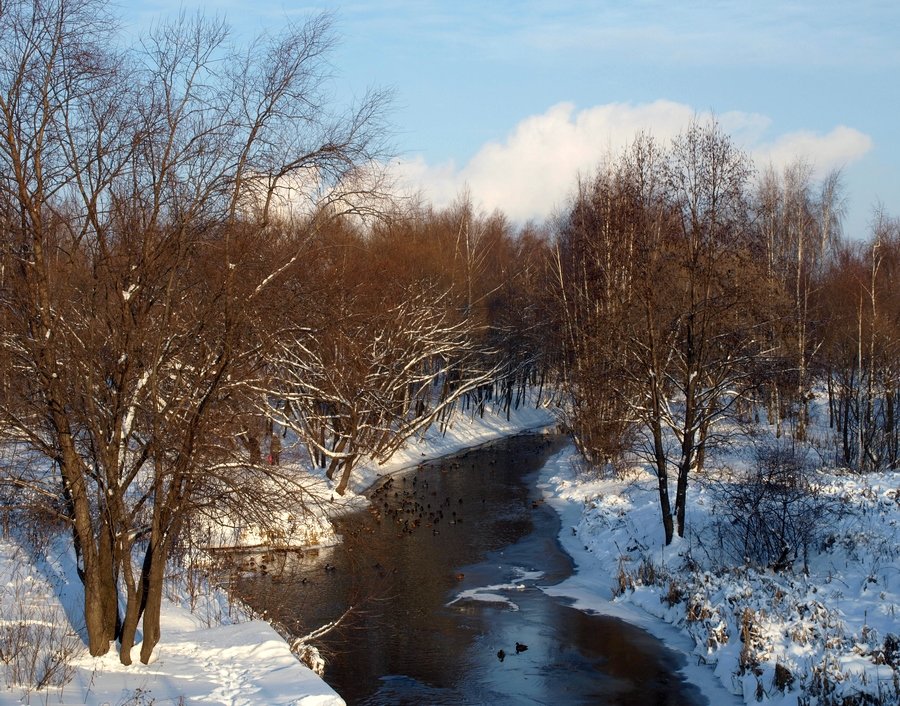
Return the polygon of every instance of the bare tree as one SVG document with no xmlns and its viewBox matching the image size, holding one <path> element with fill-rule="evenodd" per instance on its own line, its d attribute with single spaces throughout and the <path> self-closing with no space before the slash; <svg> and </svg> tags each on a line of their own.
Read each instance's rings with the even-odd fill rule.
<svg viewBox="0 0 900 706">
<path fill-rule="evenodd" d="M 3 432 L 24 440 L 48 461 L 59 485 L 53 505 L 70 525 L 85 590 L 85 618 L 91 654 L 104 654 L 118 637 L 122 662 L 128 664 L 138 622 L 143 619 L 142 661 L 147 662 L 158 640 L 162 579 L 166 560 L 190 513 L 215 499 L 245 509 L 248 492 L 262 498 L 271 486 L 298 490 L 284 474 L 244 457 L 235 441 L 243 411 L 261 378 L 261 353 L 269 343 L 264 294 L 299 263 L 297 252 L 274 261 L 268 239 L 272 203 L 283 185 L 303 184 L 310 201 L 340 203 L 345 182 L 358 189 L 357 169 L 380 149 L 380 95 L 372 95 L 348 114 L 332 113 L 324 101 L 325 55 L 332 41 L 328 16 L 293 25 L 241 52 L 229 47 L 224 23 L 185 16 L 155 28 L 139 48 L 113 53 L 117 41 L 104 4 L 90 0 L 17 0 L 0 8 L 0 158 L 2 166 L 4 353 L 12 361 L 9 383 L 16 393 L 3 399 Z M 118 586 L 125 588 L 125 616 L 118 612 Z M 34 477 L 11 479 L 38 492 Z"/>
<path fill-rule="evenodd" d="M 837 462 L 864 471 L 896 467 L 898 460 L 897 393 L 900 352 L 897 333 L 900 320 L 900 300 L 897 283 L 900 272 L 900 222 L 879 211 L 875 216 L 872 235 L 867 242 L 846 245 L 840 249 L 824 278 L 821 290 L 818 294 L 816 314 L 823 321 L 824 351 L 822 367 L 827 376 L 830 416 L 837 438 Z"/>
<path fill-rule="evenodd" d="M 670 407 L 664 415 L 680 446 L 675 508 L 677 534 L 683 536 L 689 474 L 701 469 L 714 421 L 726 414 L 748 386 L 750 362 L 763 351 L 758 343 L 758 314 L 755 310 L 757 278 L 754 274 L 755 244 L 747 222 L 746 184 L 752 168 L 746 156 L 713 124 L 705 126 L 695 124 L 674 141 L 667 173 L 678 224 L 681 308 L 672 324 L 674 345 L 670 348 L 674 365 L 668 376 L 684 406 L 674 416 Z"/>
<path fill-rule="evenodd" d="M 622 374 L 627 365 L 626 338 L 615 333 L 623 330 L 631 314 L 629 304 L 634 293 L 636 273 L 633 264 L 636 231 L 635 213 L 648 214 L 636 206 L 642 197 L 630 189 L 631 181 L 622 178 L 623 164 L 602 166 L 591 183 L 581 183 L 570 214 L 562 224 L 555 248 L 555 288 L 564 312 L 563 341 L 564 381 L 573 403 L 569 421 L 577 446 L 593 462 L 601 466 L 611 463 L 631 442 L 630 388 Z M 652 140 L 639 139 L 632 148 L 643 166 L 649 166 L 656 148 Z"/>
<path fill-rule="evenodd" d="M 803 161 L 788 165 L 780 176 L 770 167 L 764 174 L 756 190 L 755 216 L 764 241 L 769 276 L 776 278 L 790 295 L 790 304 L 771 332 L 773 345 L 779 347 L 782 361 L 780 374 L 768 387 L 769 421 L 776 426 L 776 435 L 781 436 L 783 416 L 794 422 L 794 435 L 799 439 L 805 438 L 811 394 L 811 364 L 821 344 L 820 330 L 812 316 L 812 301 L 828 256 L 833 252 L 840 237 L 843 206 L 840 172 L 834 171 L 825 176 L 817 193 L 812 177 L 812 168 Z"/>
<path fill-rule="evenodd" d="M 311 458 L 327 469 L 328 478 L 339 476 L 336 492 L 344 494 L 356 462 L 365 455 L 383 463 L 409 438 L 428 427 L 461 396 L 494 378 L 495 369 L 481 367 L 484 352 L 477 327 L 457 315 L 447 303 L 449 293 L 433 291 L 420 283 L 413 291 L 402 291 L 395 302 L 381 298 L 370 298 L 369 305 L 328 322 L 319 328 L 282 332 L 268 362 L 278 382 L 278 403 L 270 413 L 284 426 L 294 429 L 310 450 Z"/>
<path fill-rule="evenodd" d="M 755 362 L 766 351 L 760 326 L 767 316 L 758 291 L 766 282 L 760 247 L 749 227 L 746 184 L 751 168 L 747 159 L 714 124 L 694 124 L 664 151 L 647 138 L 639 138 L 615 167 L 601 172 L 590 195 L 591 221 L 583 221 L 583 197 L 573 213 L 580 245 L 573 249 L 570 235 L 560 241 L 569 250 L 566 263 L 560 258 L 560 289 L 571 347 L 568 361 L 575 413 L 589 425 L 602 421 L 605 449 L 620 451 L 630 445 L 627 434 L 633 434 L 658 477 L 661 514 L 666 543 L 684 532 L 688 479 L 703 468 L 706 450 L 717 441 L 714 422 L 732 413 L 736 402 L 752 387 Z M 669 493 L 672 475 L 676 484 L 673 504 Z"/>
</svg>

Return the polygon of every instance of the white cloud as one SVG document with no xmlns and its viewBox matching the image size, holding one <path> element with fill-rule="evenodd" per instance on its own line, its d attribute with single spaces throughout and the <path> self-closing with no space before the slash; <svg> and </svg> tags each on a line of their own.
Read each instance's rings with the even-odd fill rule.
<svg viewBox="0 0 900 706">
<path fill-rule="evenodd" d="M 838 126 L 823 135 L 807 131 L 802 131 L 785 134 L 769 144 L 759 145 L 752 149 L 753 157 L 760 166 L 770 163 L 776 167 L 782 167 L 800 158 L 812 166 L 814 175 L 821 176 L 833 169 L 840 168 L 860 158 L 872 148 L 873 142 L 869 136 L 855 129 L 844 126 Z"/>
<path fill-rule="evenodd" d="M 400 184 L 411 190 L 418 190 L 437 207 L 448 205 L 467 185 L 477 204 L 488 210 L 499 209 L 516 221 L 546 217 L 572 193 L 578 174 L 590 174 L 605 157 L 619 153 L 641 131 L 647 132 L 663 143 L 676 135 L 695 117 L 709 117 L 688 105 L 662 100 L 646 104 L 613 103 L 579 110 L 571 103 L 559 103 L 541 114 L 524 118 L 503 140 L 484 144 L 468 162 L 460 166 L 453 161 L 437 165 L 428 164 L 420 155 L 400 162 L 396 166 Z M 857 160 L 871 148 L 871 138 L 856 130 L 841 126 L 824 135 L 808 132 L 789 133 L 769 142 L 762 141 L 772 122 L 764 115 L 738 112 L 730 112 L 715 116 L 723 128 L 761 164 L 783 166 L 799 156 L 811 163 L 818 173 Z"/>
</svg>

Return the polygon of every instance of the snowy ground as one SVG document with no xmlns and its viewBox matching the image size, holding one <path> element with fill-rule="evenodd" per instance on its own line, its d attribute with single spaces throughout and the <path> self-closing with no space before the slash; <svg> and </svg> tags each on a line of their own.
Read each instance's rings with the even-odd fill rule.
<svg viewBox="0 0 900 706">
<path fill-rule="evenodd" d="M 189 704 L 339 706 L 345 702 L 313 672 L 297 660 L 286 643 L 267 622 L 248 619 L 232 606 L 222 593 L 205 588 L 193 595 L 184 581 L 170 586 L 161 622 L 163 638 L 149 666 L 138 663 L 139 645 L 133 649 L 134 666 L 122 667 L 115 648 L 99 659 L 88 655 L 80 631 L 83 594 L 66 540 L 53 541 L 39 554 L 8 537 L 0 539 L 0 673 L 5 680 L 0 689 L 0 704 L 72 704 L 148 706 L 152 704 Z M 21 688 L 20 682 L 45 682 L 45 688 L 30 690 Z"/>
<path fill-rule="evenodd" d="M 577 573 L 548 592 L 570 597 L 579 608 L 615 615 L 644 628 L 688 656 L 685 677 L 700 687 L 712 705 L 762 702 L 790 706 L 900 703 L 900 620 L 900 484 L 897 473 L 862 476 L 836 472 L 816 473 L 818 491 L 840 510 L 831 516 L 809 558 L 809 575 L 799 569 L 780 573 L 743 566 L 726 569 L 713 548 L 719 502 L 716 482 L 694 483 L 689 491 L 688 537 L 664 549 L 654 479 L 637 468 L 625 478 L 601 478 L 584 467 L 570 446 L 545 465 L 540 478 L 545 495 L 562 517 L 561 543 L 577 562 Z M 221 594 L 184 583 L 171 587 L 163 618 L 163 637 L 151 665 L 120 666 L 114 652 L 98 660 L 87 656 L 77 630 L 81 591 L 65 543 L 52 543 L 37 557 L 8 537 L 0 539 L 0 670 L 0 705 L 17 703 L 118 705 L 181 704 L 310 704 L 329 706 L 344 701 L 293 656 L 285 642 L 267 623 L 240 615 Z M 332 485 L 317 478 L 321 507 L 331 512 L 365 503 L 362 493 L 381 477 L 428 460 L 517 432 L 554 424 L 550 410 L 528 408 L 515 411 L 511 419 L 487 414 L 484 419 L 456 417 L 443 436 L 435 428 L 384 465 L 364 464 L 358 469 L 346 498 L 331 499 Z M 326 544 L 336 541 L 326 521 L 294 514 L 297 537 Z M 747 466 L 750 455 L 746 446 L 711 461 L 708 481 L 716 478 L 715 468 Z M 29 676 L 45 677 L 45 688 L 26 693 L 15 683 Z M 259 540 L 249 528 L 230 539 Z M 305 472 L 300 454 L 284 459 Z"/>
<path fill-rule="evenodd" d="M 572 446 L 552 459 L 542 471 L 543 492 L 562 517 L 561 543 L 578 564 L 576 575 L 551 592 L 573 598 L 577 607 L 615 615 L 641 626 L 689 656 L 686 677 L 704 690 L 713 705 L 737 701 L 800 706 L 900 703 L 900 474 L 888 473 L 864 476 L 818 471 L 815 481 L 822 495 L 837 512 L 822 520 L 822 531 L 809 556 L 809 576 L 799 566 L 781 573 L 744 566 L 726 569 L 716 557 L 718 502 L 716 483 L 694 483 L 689 489 L 688 536 L 664 549 L 655 477 L 638 469 L 624 479 L 603 479 L 582 466 Z M 748 457 L 746 448 L 726 460 L 730 465 Z M 722 696 L 722 686 L 735 697 Z"/>
<path fill-rule="evenodd" d="M 140 644 L 134 647 L 134 665 L 123 668 L 114 649 L 103 658 L 90 658 L 84 647 L 80 616 L 83 594 L 66 540 L 45 541 L 37 551 L 19 543 L 15 529 L 8 533 L 0 532 L 0 678 L 0 704 L 81 704 L 97 706 L 143 706 L 171 704 L 242 706 L 260 705 L 337 706 L 345 703 L 332 689 L 293 655 L 287 644 L 267 622 L 249 619 L 230 604 L 222 593 L 185 579 L 170 584 L 162 618 L 162 639 L 149 666 L 138 663 Z M 309 473 L 323 508 L 331 512 L 364 503 L 361 493 L 383 476 L 428 460 L 515 433 L 555 424 L 554 416 L 547 408 L 514 410 L 510 419 L 487 413 L 483 419 L 456 415 L 444 434 L 433 428 L 384 465 L 363 464 L 357 471 L 346 498 L 332 499 L 333 485 L 304 468 L 301 454 L 285 453 L 285 462 L 296 464 L 298 473 Z M 286 525 L 293 525 L 292 539 L 323 545 L 336 541 L 327 519 L 285 510 Z M 263 540 L 252 528 L 237 528 L 228 536 L 220 536 L 220 544 L 256 544 Z M 44 682 L 41 689 L 22 689 L 21 682 Z"/>
</svg>

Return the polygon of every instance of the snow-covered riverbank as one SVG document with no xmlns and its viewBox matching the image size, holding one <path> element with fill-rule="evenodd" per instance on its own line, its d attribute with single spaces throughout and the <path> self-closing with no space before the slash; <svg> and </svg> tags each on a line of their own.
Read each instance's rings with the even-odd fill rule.
<svg viewBox="0 0 900 706">
<path fill-rule="evenodd" d="M 315 674 L 296 659 L 283 639 L 263 620 L 251 620 L 230 605 L 221 591 L 204 592 L 202 596 L 189 596 L 183 583 L 181 595 L 168 591 L 161 620 L 163 639 L 148 666 L 137 662 L 138 646 L 133 651 L 136 663 L 128 668 L 120 663 L 115 647 L 105 656 L 93 659 L 86 651 L 80 633 L 83 594 L 68 544 L 62 537 L 43 548 L 41 554 L 7 537 L 0 539 L 0 619 L 0 648 L 3 652 L 5 682 L 0 693 L 0 704 L 71 704 L 141 706 L 188 703 L 242 705 L 259 704 L 309 706 L 339 706 L 345 702 Z M 15 680 L 30 677 L 47 683 L 43 689 L 23 689 Z"/>
<path fill-rule="evenodd" d="M 654 476 L 637 470 L 626 478 L 604 479 L 584 468 L 572 446 L 549 461 L 541 474 L 545 496 L 562 515 L 561 543 L 578 564 L 575 576 L 549 591 L 570 597 L 579 608 L 615 615 L 645 628 L 685 655 L 684 676 L 702 688 L 712 704 L 761 702 L 786 706 L 826 704 L 897 704 L 900 700 L 900 645 L 897 636 L 900 631 L 900 497 L 896 472 L 869 476 L 818 473 L 817 486 L 825 499 L 841 507 L 822 534 L 823 541 L 810 551 L 808 576 L 799 570 L 780 573 L 746 567 L 723 569 L 715 559 L 714 542 L 717 502 L 715 484 L 694 483 L 689 492 L 688 537 L 664 548 Z"/>
<path fill-rule="evenodd" d="M 545 406 L 529 404 L 510 411 L 509 420 L 504 413 L 492 413 L 490 405 L 483 416 L 473 416 L 460 412 L 454 414 L 443 429 L 436 424 L 410 441 L 387 461 L 380 464 L 365 458 L 354 468 L 346 493 L 340 497 L 335 491 L 338 482 L 325 479 L 323 470 L 310 468 L 308 455 L 303 447 L 295 444 L 285 449 L 281 455 L 281 465 L 296 477 L 303 478 L 305 493 L 300 504 L 286 504 L 278 518 L 268 518 L 278 528 L 276 537 L 272 537 L 258 527 L 244 524 L 223 515 L 220 521 L 206 527 L 203 535 L 195 540 L 205 546 L 225 548 L 241 548 L 263 547 L 274 543 L 292 547 L 327 547 L 341 541 L 334 533 L 329 517 L 363 507 L 369 502 L 363 495 L 383 477 L 414 467 L 422 462 L 453 454 L 461 450 L 476 447 L 507 436 L 554 426 L 558 420 L 553 410 Z"/>
<path fill-rule="evenodd" d="M 162 639 L 149 666 L 137 662 L 140 643 L 134 647 L 135 664 L 123 668 L 114 649 L 102 658 L 90 658 L 80 636 L 83 595 L 69 543 L 63 537 L 31 549 L 19 542 L 14 528 L 7 537 L 0 535 L 0 644 L 5 680 L 0 685 L 0 704 L 81 704 L 97 706 L 147 706 L 151 704 L 340 706 L 344 700 L 292 654 L 287 644 L 267 622 L 252 619 L 230 604 L 222 591 L 196 588 L 201 584 L 172 580 L 161 617 Z M 435 427 L 384 464 L 361 464 L 345 498 L 331 502 L 332 485 L 304 467 L 297 456 L 285 458 L 314 481 L 319 498 L 328 497 L 328 502 L 310 506 L 328 511 L 364 504 L 362 493 L 383 475 L 506 436 L 555 424 L 555 417 L 549 409 L 528 407 L 514 410 L 507 421 L 504 415 L 485 414 L 484 418 L 456 415 L 443 434 Z M 323 543 L 334 540 L 327 519 L 318 514 L 296 521 L 298 537 L 313 537 Z M 17 683 L 30 675 L 46 682 L 44 688 L 25 690 Z M 254 541 L 253 530 L 246 530 L 239 539 Z"/>
<path fill-rule="evenodd" d="M 683 672 L 714 705 L 763 702 L 788 706 L 812 706 L 846 699 L 847 704 L 898 704 L 900 576 L 900 493 L 896 472 L 862 476 L 832 472 L 815 474 L 817 489 L 841 511 L 831 515 L 822 541 L 810 552 L 808 576 L 801 571 L 776 573 L 744 566 L 724 570 L 712 547 L 720 501 L 716 482 L 694 483 L 689 492 L 688 537 L 663 548 L 654 477 L 635 469 L 622 479 L 602 478 L 584 466 L 571 445 L 545 465 L 540 481 L 547 500 L 562 516 L 561 544 L 577 563 L 577 574 L 547 592 L 571 598 L 578 608 L 617 616 L 649 631 L 685 657 Z M 294 704 L 332 706 L 344 704 L 339 695 L 296 659 L 283 639 L 267 622 L 249 619 L 220 593 L 172 580 L 162 618 L 163 638 L 150 665 L 121 666 L 114 651 L 99 660 L 87 656 L 78 634 L 81 592 L 68 543 L 63 539 L 31 551 L 18 544 L 15 530 L 0 540 L 0 644 L 6 669 L 0 703 L 119 704 Z M 326 512 L 365 504 L 363 493 L 385 475 L 505 436 L 556 423 L 550 410 L 525 408 L 510 416 L 456 417 L 443 435 L 435 428 L 383 465 L 361 464 L 345 498 L 330 501 L 331 485 L 320 477 L 317 482 Z M 47 687 L 27 693 L 14 684 L 14 671 L 47 674 Z M 314 516 L 314 536 L 329 526 L 326 519 Z M 746 448 L 728 463 L 748 462 Z M 289 455 L 287 462 L 315 476 Z"/>
</svg>

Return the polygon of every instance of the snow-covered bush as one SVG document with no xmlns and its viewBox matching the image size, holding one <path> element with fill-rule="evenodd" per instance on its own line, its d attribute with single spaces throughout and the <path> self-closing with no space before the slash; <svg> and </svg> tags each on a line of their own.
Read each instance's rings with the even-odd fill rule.
<svg viewBox="0 0 900 706">
<path fill-rule="evenodd" d="M 83 642 L 72 629 L 61 607 L 45 601 L 34 586 L 38 583 L 34 576 L 17 572 L 12 576 L 4 576 L 4 584 L 0 590 L 0 668 L 7 688 L 20 688 L 26 695 L 34 691 L 55 688 L 62 690 L 74 677 L 73 659 L 83 652 Z M 6 562 L 7 566 L 22 565 Z"/>
<path fill-rule="evenodd" d="M 831 521 L 842 512 L 842 504 L 834 498 L 820 492 L 815 481 L 815 469 L 806 451 L 792 445 L 778 442 L 756 448 L 755 461 L 748 472 L 740 473 L 726 469 L 718 480 L 714 514 L 716 533 L 725 555 L 721 559 L 728 565 L 747 563 L 755 566 L 772 568 L 776 572 L 785 571 L 801 558 L 807 570 L 810 548 L 822 540 Z"/>
</svg>

